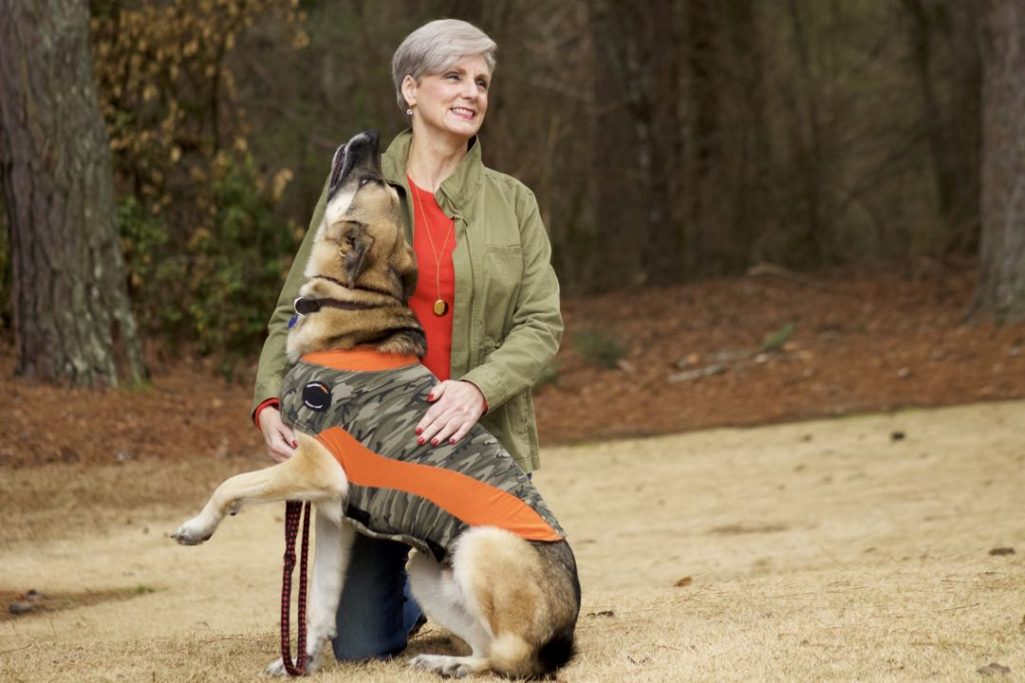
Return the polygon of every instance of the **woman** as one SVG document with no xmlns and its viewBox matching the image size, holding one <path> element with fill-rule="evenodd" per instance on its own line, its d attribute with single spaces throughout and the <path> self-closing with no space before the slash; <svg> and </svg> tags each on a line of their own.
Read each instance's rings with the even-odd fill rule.
<svg viewBox="0 0 1025 683">
<path fill-rule="evenodd" d="M 409 119 L 410 129 L 397 136 L 381 158 L 385 179 L 407 188 L 406 232 L 417 255 L 420 278 L 410 304 L 426 331 L 428 352 L 424 362 L 440 380 L 429 397 L 433 404 L 415 430 L 420 443 L 456 443 L 480 419 L 528 473 L 539 466 L 537 436 L 530 389 L 557 351 L 562 332 L 558 283 L 550 262 L 550 246 L 533 194 L 517 180 L 483 166 L 477 134 L 487 113 L 489 87 L 495 64 L 495 43 L 476 27 L 459 20 L 437 20 L 418 28 L 401 43 L 393 58 L 393 78 L 400 107 Z M 354 546 L 342 597 L 334 649 L 339 661 L 390 656 L 404 649 L 409 631 L 423 618 L 417 606 L 408 596 L 404 568 L 408 547 L 360 536 Z M 270 456 L 279 462 L 289 458 L 295 446 L 294 432 L 281 421 L 276 398 L 286 366 L 285 343 L 288 322 L 314 235 L 322 219 L 327 192 L 322 195 L 278 301 L 260 359 L 255 391 L 254 419 L 264 435 Z"/>
</svg>

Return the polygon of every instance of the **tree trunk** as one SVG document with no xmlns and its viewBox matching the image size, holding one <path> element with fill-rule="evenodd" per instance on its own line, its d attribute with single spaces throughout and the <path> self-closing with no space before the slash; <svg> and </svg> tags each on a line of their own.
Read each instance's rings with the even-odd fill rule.
<svg viewBox="0 0 1025 683">
<path fill-rule="evenodd" d="M 599 233 L 603 235 L 601 279 L 598 288 L 652 283 L 663 284 L 682 280 L 686 272 L 681 266 L 684 238 L 681 226 L 684 206 L 677 183 L 680 175 L 683 140 L 680 106 L 680 60 L 681 17 L 677 0 L 657 0 L 646 5 L 644 11 L 617 0 L 608 0 L 590 4 L 590 26 L 595 46 L 595 131 L 597 148 L 601 150 L 597 184 L 600 225 Z"/>
<path fill-rule="evenodd" d="M 126 290 L 123 259 L 115 222 L 112 171 L 108 139 L 98 105 L 88 41 L 89 17 L 88 3 L 72 0 L 4 0 L 0 28 L 0 171 L 8 218 L 12 264 L 13 313 L 17 352 L 17 374 L 46 381 L 79 386 L 115 385 L 121 364 L 134 382 L 144 375 L 136 332 Z"/>
<path fill-rule="evenodd" d="M 992 316 L 1001 322 L 1025 321 L 1025 7 L 1016 0 L 988 0 L 985 21 L 983 47 L 983 91 L 982 196 L 981 277 L 975 304 L 976 312 Z"/>
<path fill-rule="evenodd" d="M 977 248 L 977 232 L 979 216 L 979 124 L 980 68 L 977 41 L 978 34 L 977 9 L 972 3 L 942 4 L 925 0 L 903 0 L 904 11 L 909 18 L 912 53 L 921 92 L 924 130 L 933 159 L 937 195 L 940 211 L 946 223 L 946 231 L 935 230 L 937 245 L 935 256 L 943 256 L 950 252 Z M 936 55 L 944 53 L 951 65 L 951 73 L 942 75 L 952 89 L 948 103 L 943 103 L 935 72 Z M 942 41 L 937 51 L 935 42 L 938 38 Z"/>
</svg>

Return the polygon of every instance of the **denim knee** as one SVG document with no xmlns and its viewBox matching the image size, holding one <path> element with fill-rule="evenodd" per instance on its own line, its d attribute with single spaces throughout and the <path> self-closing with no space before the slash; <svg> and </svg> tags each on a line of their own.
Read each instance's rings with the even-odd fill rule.
<svg viewBox="0 0 1025 683">
<path fill-rule="evenodd" d="M 405 648 L 409 631 L 422 614 L 409 593 L 405 565 L 409 550 L 404 544 L 358 535 L 354 543 L 336 619 L 337 634 L 333 642 L 334 654 L 339 661 L 356 661 L 394 656 Z"/>
</svg>

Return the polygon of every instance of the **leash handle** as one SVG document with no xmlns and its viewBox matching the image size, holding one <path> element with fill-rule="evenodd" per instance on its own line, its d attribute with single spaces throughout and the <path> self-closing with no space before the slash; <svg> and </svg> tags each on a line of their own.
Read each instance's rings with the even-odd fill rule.
<svg viewBox="0 0 1025 683">
<path fill-rule="evenodd" d="M 289 499 L 286 503 L 285 528 L 285 545 L 283 579 L 281 606 L 281 649 L 283 665 L 288 674 L 292 676 L 300 676 L 305 675 L 306 655 L 306 624 L 307 573 L 310 517 L 311 503 Z M 290 642 L 290 613 L 292 573 L 296 563 L 295 542 L 298 533 L 300 517 L 303 519 L 302 544 L 301 543 L 297 620 L 298 618 L 297 657 L 294 664 L 291 657 Z"/>
</svg>

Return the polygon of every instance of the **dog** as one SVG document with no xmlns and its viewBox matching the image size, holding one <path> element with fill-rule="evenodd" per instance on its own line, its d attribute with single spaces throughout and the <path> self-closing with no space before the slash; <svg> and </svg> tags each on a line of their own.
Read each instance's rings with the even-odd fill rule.
<svg viewBox="0 0 1025 683">
<path fill-rule="evenodd" d="M 182 545 L 195 545 L 210 538 L 226 514 L 235 514 L 245 503 L 290 500 L 312 501 L 316 512 L 316 539 L 307 645 L 307 672 L 319 668 L 324 647 L 336 634 L 335 618 L 354 533 L 403 541 L 414 548 L 407 565 L 412 593 L 428 617 L 470 645 L 471 656 L 419 655 L 409 665 L 455 678 L 490 670 L 508 677 L 534 678 L 552 674 L 574 655 L 574 631 L 580 608 L 580 587 L 574 556 L 558 523 L 527 477 L 487 430 L 478 424 L 458 445 L 418 446 L 413 430 L 428 406 L 426 396 L 436 380 L 419 362 L 426 349 L 423 330 L 406 304 L 416 286 L 416 259 L 402 232 L 403 189 L 382 179 L 377 134 L 369 131 L 351 139 L 334 154 L 324 218 L 317 231 L 289 333 L 286 351 L 294 364 L 282 387 L 282 416 L 296 431 L 298 447 L 291 459 L 268 468 L 231 477 L 218 487 L 199 515 L 181 525 L 171 536 Z M 285 674 L 282 659 L 268 665 L 268 673 Z"/>
</svg>

